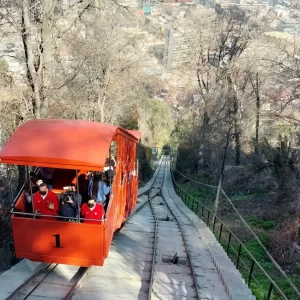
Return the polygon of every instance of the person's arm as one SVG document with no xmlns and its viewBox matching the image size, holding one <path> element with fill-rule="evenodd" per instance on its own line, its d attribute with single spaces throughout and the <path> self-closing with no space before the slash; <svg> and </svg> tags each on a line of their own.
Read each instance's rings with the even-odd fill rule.
<svg viewBox="0 0 300 300">
<path fill-rule="evenodd" d="M 103 187 L 101 182 L 99 180 L 98 186 L 97 197 L 97 201 L 102 201 L 103 200 L 102 197 L 103 193 L 102 192 L 102 187 Z"/>
<path fill-rule="evenodd" d="M 40 205 L 41 201 L 40 204 L 37 200 L 38 194 L 34 194 L 33 198 L 33 202 L 34 212 L 36 213 L 40 213 L 40 209 L 41 209 Z"/>
<path fill-rule="evenodd" d="M 52 202 L 54 206 L 53 207 L 49 207 L 48 205 L 48 208 L 56 212 L 57 214 L 59 210 L 59 201 L 57 195 L 55 193 L 51 193 L 50 201 Z"/>
<path fill-rule="evenodd" d="M 69 198 L 69 202 L 68 202 L 73 208 L 77 209 L 78 207 L 78 198 L 74 196 L 73 199 L 70 197 Z"/>
<path fill-rule="evenodd" d="M 110 186 L 107 186 L 105 183 L 104 186 L 104 194 L 107 195 L 110 191 Z"/>
<path fill-rule="evenodd" d="M 95 204 L 98 205 L 99 209 L 100 220 L 103 218 L 104 212 L 103 206 L 99 204 Z"/>
</svg>

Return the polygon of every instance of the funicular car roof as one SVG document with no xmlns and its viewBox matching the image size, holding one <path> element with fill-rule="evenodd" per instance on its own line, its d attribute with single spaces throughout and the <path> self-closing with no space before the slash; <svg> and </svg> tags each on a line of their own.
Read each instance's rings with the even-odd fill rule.
<svg viewBox="0 0 300 300">
<path fill-rule="evenodd" d="M 141 136 L 140 132 L 127 130 L 115 125 L 101 123 L 81 120 L 45 119 L 35 119 L 23 123 L 14 133 L 0 153 L 0 157 L 1 163 L 58 168 L 73 169 L 81 169 L 98 170 L 104 167 L 105 162 L 110 145 L 114 137 L 118 132 L 126 136 L 137 143 Z"/>
</svg>

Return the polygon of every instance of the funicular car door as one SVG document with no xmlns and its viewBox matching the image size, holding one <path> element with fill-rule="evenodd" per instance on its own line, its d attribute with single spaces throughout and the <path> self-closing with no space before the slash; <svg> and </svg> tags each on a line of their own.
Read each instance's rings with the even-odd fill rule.
<svg viewBox="0 0 300 300">
<path fill-rule="evenodd" d="M 114 138 L 113 142 L 115 142 L 117 147 L 116 152 L 117 150 L 116 161 L 117 165 L 116 166 L 116 173 L 114 177 L 113 182 L 111 189 L 110 199 L 105 218 L 104 222 L 105 232 L 105 257 L 107 257 L 112 239 L 113 234 L 117 227 L 116 225 L 117 221 L 118 207 L 118 201 L 120 192 L 121 170 L 121 136 L 118 132 Z"/>
</svg>

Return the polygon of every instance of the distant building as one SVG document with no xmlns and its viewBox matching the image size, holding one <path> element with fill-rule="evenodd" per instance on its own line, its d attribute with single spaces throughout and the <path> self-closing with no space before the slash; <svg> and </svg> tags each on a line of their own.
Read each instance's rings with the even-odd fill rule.
<svg viewBox="0 0 300 300">
<path fill-rule="evenodd" d="M 274 5 L 273 12 L 274 14 L 277 18 L 282 19 L 287 19 L 285 20 L 289 19 L 289 15 L 290 13 L 289 9 L 284 6 L 280 5 L 276 5 L 275 7 Z"/>
<path fill-rule="evenodd" d="M 279 25 L 279 29 L 280 31 L 285 32 L 291 34 L 300 35 L 300 21 L 292 20 L 288 20 L 290 21 L 281 21 Z"/>
</svg>

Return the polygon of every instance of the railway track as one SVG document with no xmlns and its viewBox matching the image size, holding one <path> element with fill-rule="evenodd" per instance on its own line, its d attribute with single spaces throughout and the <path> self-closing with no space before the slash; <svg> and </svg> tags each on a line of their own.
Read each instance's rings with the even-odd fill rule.
<svg viewBox="0 0 300 300">
<path fill-rule="evenodd" d="M 70 299 L 74 291 L 89 269 L 90 268 L 58 264 L 54 264 L 48 263 L 44 267 L 34 274 L 9 296 L 5 300 L 33 300 L 40 299 L 38 300 L 49 299 Z M 146 203 L 142 203 L 142 205 L 137 204 L 137 208 L 128 219 L 132 218 L 143 206 Z M 149 190 L 153 187 L 159 175 L 159 171 L 158 171 L 155 179 Z M 161 170 L 162 160 L 158 166 L 158 170 Z M 119 232 L 117 232 L 115 236 L 117 236 Z"/>
<path fill-rule="evenodd" d="M 148 300 L 153 299 L 177 299 L 201 299 L 193 266 L 191 262 L 191 257 L 184 233 L 179 220 L 170 208 L 161 193 L 164 180 L 163 179 L 155 184 L 152 189 L 158 190 L 157 195 L 153 196 L 149 192 L 149 200 L 155 223 L 153 254 L 152 266 L 149 289 Z M 164 165 L 163 176 L 164 177 L 166 165 Z"/>
<path fill-rule="evenodd" d="M 141 300 L 164 300 L 205 299 L 205 297 L 201 297 L 199 287 L 196 280 L 196 274 L 191 261 L 191 255 L 186 238 L 186 232 L 182 227 L 183 221 L 179 218 L 178 213 L 174 214 L 168 203 L 161 193 L 164 182 L 164 177 L 166 170 L 166 160 L 164 160 L 155 180 L 148 192 L 139 199 L 139 204 L 134 215 L 129 219 L 126 225 L 114 240 L 112 244 L 108 258 L 102 268 L 92 267 L 89 273 L 81 283 L 79 288 L 74 293 L 73 300 L 90 300 L 94 299 L 109 300 L 119 299 L 124 300 L 136 299 Z M 220 281 L 225 297 L 219 299 L 228 300 L 224 287 Z"/>
<path fill-rule="evenodd" d="M 68 299 L 71 294 L 81 279 L 88 269 L 84 267 L 79 267 L 67 265 L 57 264 L 46 264 L 44 268 L 35 274 L 30 278 L 11 295 L 6 299 L 13 300 L 31 300 L 47 298 L 62 299 Z"/>
<path fill-rule="evenodd" d="M 122 229 L 115 234 L 108 257 L 105 262 L 103 267 L 91 267 L 87 270 L 81 270 L 83 275 L 73 276 L 80 270 L 71 269 L 66 272 L 67 268 L 77 268 L 72 266 L 52 265 L 49 270 L 49 274 L 43 272 L 29 282 L 27 286 L 20 289 L 8 299 L 50 300 L 54 299 L 93 300 L 99 299 L 104 300 L 159 300 L 221 299 L 226 300 L 230 299 L 209 254 L 194 228 L 186 217 L 179 210 L 169 192 L 171 185 L 169 181 L 169 163 L 167 157 L 161 161 L 157 170 L 154 181 L 140 194 L 136 208 L 128 218 Z M 53 274 L 61 268 L 66 268 L 59 277 Z"/>
</svg>

